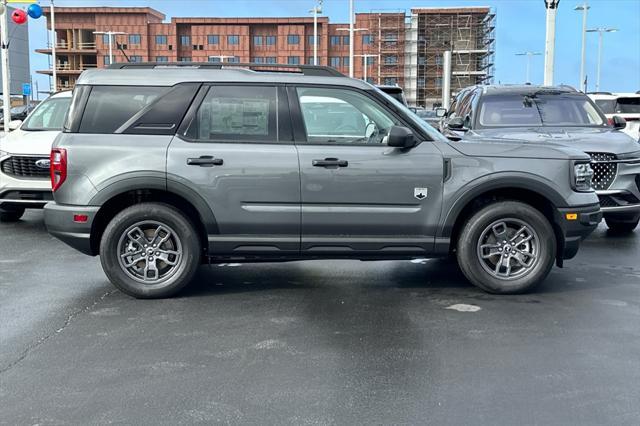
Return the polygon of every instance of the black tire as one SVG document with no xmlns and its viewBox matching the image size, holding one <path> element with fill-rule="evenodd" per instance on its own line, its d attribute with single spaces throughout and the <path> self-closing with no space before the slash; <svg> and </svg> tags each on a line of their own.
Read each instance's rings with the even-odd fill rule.
<svg viewBox="0 0 640 426">
<path fill-rule="evenodd" d="M 619 218 L 605 217 L 605 221 L 608 227 L 613 233 L 622 234 L 627 234 L 633 232 L 636 228 L 640 222 L 640 218 L 631 218 L 627 219 Z"/>
<path fill-rule="evenodd" d="M 557 248 L 555 235 L 552 226 L 544 215 L 532 206 L 516 201 L 499 201 L 486 206 L 473 214 L 464 225 L 457 242 L 457 257 L 460 268 L 469 281 L 481 289 L 494 294 L 515 294 L 527 292 L 544 280 L 552 268 L 555 261 Z M 507 236 L 505 245 L 497 236 L 496 230 Z M 527 225 L 526 231 L 508 231 Z M 512 268 L 518 270 L 520 275 L 515 273 L 509 278 Z M 504 268 L 507 275 L 499 276 Z M 506 264 L 502 267 L 503 256 Z M 530 264 L 527 269 L 523 264 Z M 529 241 L 524 240 L 530 236 Z M 481 256 L 487 256 L 484 260 Z"/>
<path fill-rule="evenodd" d="M 17 208 L 10 207 L 0 208 L 0 222 L 14 222 L 19 221 L 24 214 L 25 210 L 24 208 L 16 207 Z"/>
<path fill-rule="evenodd" d="M 192 279 L 200 263 L 201 257 L 201 248 L 200 239 L 191 221 L 181 212 L 172 206 L 161 203 L 150 202 L 139 204 L 126 208 L 114 217 L 104 231 L 100 245 L 100 256 L 103 269 L 110 281 L 121 291 L 136 298 L 145 299 L 170 297 L 182 290 Z M 152 278 L 154 268 L 156 280 Z M 152 245 L 159 240 L 160 244 Z M 128 268 L 126 263 L 132 263 Z M 175 266 L 168 263 L 175 262 Z"/>
</svg>

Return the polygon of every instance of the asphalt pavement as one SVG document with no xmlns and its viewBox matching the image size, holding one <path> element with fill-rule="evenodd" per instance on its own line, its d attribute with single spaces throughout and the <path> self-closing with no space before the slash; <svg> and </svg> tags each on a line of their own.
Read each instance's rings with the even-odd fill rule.
<svg viewBox="0 0 640 426">
<path fill-rule="evenodd" d="M 14 425 L 85 424 L 289 424 L 304 425 L 361 424 L 477 424 L 496 425 L 639 424 L 640 414 L 640 229 L 628 237 L 610 235 L 602 225 L 585 243 L 576 259 L 566 262 L 564 269 L 554 268 L 547 281 L 532 294 L 493 297 L 467 284 L 454 262 L 444 260 L 367 262 L 351 261 L 318 261 L 272 264 L 227 264 L 202 267 L 190 288 L 174 299 L 140 301 L 116 291 L 105 278 L 97 258 L 83 256 L 46 234 L 40 212 L 30 212 L 17 224 L 0 224 L 0 424 Z"/>
</svg>

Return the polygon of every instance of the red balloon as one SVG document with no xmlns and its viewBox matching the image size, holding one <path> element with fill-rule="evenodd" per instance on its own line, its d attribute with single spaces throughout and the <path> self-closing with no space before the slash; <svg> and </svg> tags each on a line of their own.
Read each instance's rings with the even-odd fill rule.
<svg viewBox="0 0 640 426">
<path fill-rule="evenodd" d="M 19 9 L 15 9 L 12 13 L 11 17 L 14 23 L 19 24 L 24 24 L 27 20 L 27 13 L 23 10 Z"/>
</svg>

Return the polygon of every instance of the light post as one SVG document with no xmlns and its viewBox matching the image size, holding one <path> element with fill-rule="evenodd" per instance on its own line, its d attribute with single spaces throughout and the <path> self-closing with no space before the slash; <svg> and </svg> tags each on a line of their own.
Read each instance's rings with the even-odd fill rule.
<svg viewBox="0 0 640 426">
<path fill-rule="evenodd" d="M 50 0 L 51 24 L 52 56 L 52 61 L 53 65 L 52 70 L 52 88 L 51 92 L 53 93 L 57 92 L 57 65 L 56 54 L 57 34 L 55 28 L 55 13 L 54 0 Z"/>
<path fill-rule="evenodd" d="M 366 83 L 367 81 L 367 74 L 368 68 L 367 59 L 370 58 L 378 58 L 378 62 L 380 59 L 380 55 L 378 54 L 357 54 L 359 55 L 354 55 L 354 56 L 363 58 L 363 64 L 364 72 L 363 79 Z"/>
<path fill-rule="evenodd" d="M 313 58 L 314 65 L 318 65 L 318 14 L 322 13 L 322 0 L 317 0 L 317 4 L 314 8 L 309 11 L 309 13 L 313 13 L 313 17 L 314 35 Z"/>
<path fill-rule="evenodd" d="M 106 35 L 108 36 L 109 58 L 109 65 L 113 64 L 113 60 L 112 41 L 114 36 L 119 35 L 124 35 L 128 34 L 124 32 L 104 31 L 94 31 L 93 34 L 98 35 Z"/>
<path fill-rule="evenodd" d="M 598 47 L 597 71 L 596 80 L 596 93 L 600 90 L 601 66 L 602 51 L 603 41 L 603 34 L 606 33 L 615 32 L 619 31 L 615 28 L 603 27 L 599 27 L 597 28 L 589 29 L 585 32 L 597 32 L 599 36 Z"/>
<path fill-rule="evenodd" d="M 366 31 L 370 30 L 367 28 L 353 28 L 353 24 L 348 28 L 337 28 L 336 31 L 349 31 L 349 75 L 352 79 L 354 76 L 354 36 L 355 32 Z"/>
<path fill-rule="evenodd" d="M 579 85 L 582 89 L 582 91 L 586 93 L 585 62 L 586 64 L 586 43 L 587 21 L 587 17 L 589 6 L 585 0 L 584 3 L 575 7 L 574 6 L 574 10 L 583 12 L 582 31 L 581 35 L 582 37 L 581 58 L 580 73 L 580 80 Z"/>
<path fill-rule="evenodd" d="M 9 134 L 10 110 L 11 106 L 10 95 L 9 54 L 8 31 L 8 17 L 7 0 L 1 0 L 0 5 L 0 31 L 1 54 L 2 82 L 3 101 L 4 129 L 5 134 Z"/>
<path fill-rule="evenodd" d="M 554 75 L 555 40 L 555 36 L 556 18 L 557 10 L 560 0 L 544 0 L 546 9 L 546 28 L 545 51 L 544 80 L 544 85 L 549 86 L 553 85 Z"/>
<path fill-rule="evenodd" d="M 541 55 L 541 53 L 539 52 L 526 51 L 526 52 L 517 53 L 514 55 L 519 56 L 527 56 L 526 69 L 526 83 L 530 83 L 531 82 L 530 77 L 530 69 L 532 57 Z"/>
</svg>

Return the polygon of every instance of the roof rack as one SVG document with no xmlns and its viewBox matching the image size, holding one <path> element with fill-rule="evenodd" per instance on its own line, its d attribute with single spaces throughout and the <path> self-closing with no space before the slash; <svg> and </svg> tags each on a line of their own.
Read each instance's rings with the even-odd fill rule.
<svg viewBox="0 0 640 426">
<path fill-rule="evenodd" d="M 612 95 L 612 93 L 611 92 L 601 91 L 590 91 L 592 92 L 587 92 L 587 94 L 591 94 L 608 95 Z"/>
<path fill-rule="evenodd" d="M 298 73 L 309 76 L 344 77 L 346 76 L 333 68 L 326 66 L 304 65 L 276 64 L 252 63 L 218 63 L 196 62 L 127 62 L 111 64 L 105 68 L 111 69 L 144 69 L 167 68 L 187 68 L 210 69 L 244 68 L 259 72 L 279 72 Z"/>
</svg>

